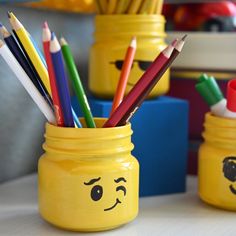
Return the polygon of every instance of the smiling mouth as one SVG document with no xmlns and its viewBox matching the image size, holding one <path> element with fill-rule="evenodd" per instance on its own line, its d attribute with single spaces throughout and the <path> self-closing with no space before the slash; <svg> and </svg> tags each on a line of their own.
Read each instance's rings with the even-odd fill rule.
<svg viewBox="0 0 236 236">
<path fill-rule="evenodd" d="M 117 204 L 121 203 L 121 202 L 117 197 L 116 202 L 112 207 L 105 209 L 104 210 L 104 211 L 108 211 L 111 210 L 116 207 Z M 235 189 L 235 191 L 236 191 L 236 190 Z"/>
<path fill-rule="evenodd" d="M 236 189 L 232 186 L 234 185 L 230 185 L 229 187 L 232 193 L 235 194 L 236 194 Z"/>
</svg>

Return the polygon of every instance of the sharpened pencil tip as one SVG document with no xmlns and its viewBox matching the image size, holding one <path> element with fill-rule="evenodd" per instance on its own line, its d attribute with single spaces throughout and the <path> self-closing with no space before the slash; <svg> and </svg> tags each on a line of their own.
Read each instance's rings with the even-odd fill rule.
<svg viewBox="0 0 236 236">
<path fill-rule="evenodd" d="M 46 20 L 43 24 L 43 28 L 47 29 L 48 27 L 49 29 L 48 24 Z"/>
<path fill-rule="evenodd" d="M 133 37 L 132 38 L 130 43 L 130 47 L 136 48 L 137 46 L 137 41 L 135 36 Z"/>
<path fill-rule="evenodd" d="M 60 41 L 61 46 L 66 45 L 68 44 L 64 37 L 62 37 L 61 36 Z"/>
<path fill-rule="evenodd" d="M 12 12 L 11 11 L 7 11 L 8 18 L 11 18 L 11 14 Z"/>
<path fill-rule="evenodd" d="M 55 33 L 53 32 L 51 32 L 51 39 L 52 41 L 55 37 Z"/>
<path fill-rule="evenodd" d="M 188 35 L 187 34 L 183 36 L 182 41 L 184 41 L 187 37 Z"/>
<path fill-rule="evenodd" d="M 171 44 L 174 48 L 175 47 L 178 41 L 177 37 L 176 39 L 173 40 Z"/>
</svg>

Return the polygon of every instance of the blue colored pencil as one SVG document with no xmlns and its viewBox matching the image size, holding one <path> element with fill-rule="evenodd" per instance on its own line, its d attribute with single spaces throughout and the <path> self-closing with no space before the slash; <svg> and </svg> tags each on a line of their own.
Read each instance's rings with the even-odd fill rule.
<svg viewBox="0 0 236 236">
<path fill-rule="evenodd" d="M 38 53 L 41 60 L 46 68 L 47 68 L 47 65 L 44 57 L 41 51 L 36 42 L 30 34 L 28 32 L 29 36 L 29 37 L 35 48 L 37 52 Z"/>
<path fill-rule="evenodd" d="M 71 107 L 74 121 L 75 124 L 78 128 L 82 128 L 82 126 L 75 111 L 74 111 L 73 107 Z"/>
<path fill-rule="evenodd" d="M 31 63 L 28 61 L 24 53 L 15 39 L 11 33 L 9 33 L 7 29 L 0 23 L 0 30 L 3 36 L 5 42 L 8 47 L 16 59 L 24 70 L 40 93 L 51 107 L 53 107 L 52 105 L 52 101 L 49 94 L 47 92 L 40 82 L 39 76 L 37 74 L 32 67 Z"/>
<path fill-rule="evenodd" d="M 63 58 L 61 50 L 61 47 L 54 33 L 52 33 L 50 44 L 50 52 L 54 69 L 55 77 L 59 95 L 59 98 L 61 103 L 63 116 L 64 116 L 64 121 L 65 127 L 74 127 L 74 123 L 72 111 L 71 107 L 71 103 L 69 89 L 67 81 L 68 81 L 66 75 L 64 66 L 63 62 Z"/>
</svg>

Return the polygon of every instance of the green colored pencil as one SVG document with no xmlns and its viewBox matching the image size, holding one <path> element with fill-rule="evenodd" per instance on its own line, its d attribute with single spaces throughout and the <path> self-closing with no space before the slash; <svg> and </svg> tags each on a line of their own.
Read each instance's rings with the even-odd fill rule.
<svg viewBox="0 0 236 236">
<path fill-rule="evenodd" d="M 80 106 L 84 115 L 86 123 L 88 128 L 96 128 L 96 126 L 91 112 L 87 98 L 85 93 L 75 64 L 72 53 L 68 44 L 64 38 L 60 39 L 61 48 L 65 62 L 69 74 L 69 78 L 71 79 L 74 90 L 78 100 Z"/>
</svg>

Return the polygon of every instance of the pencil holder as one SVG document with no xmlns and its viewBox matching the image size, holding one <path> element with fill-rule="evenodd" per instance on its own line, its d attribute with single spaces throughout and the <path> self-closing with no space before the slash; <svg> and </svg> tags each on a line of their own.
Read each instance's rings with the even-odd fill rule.
<svg viewBox="0 0 236 236">
<path fill-rule="evenodd" d="M 96 117 L 95 121 L 98 128 L 64 128 L 46 124 L 45 142 L 43 146 L 45 152 L 39 161 L 38 171 L 39 173 L 39 210 L 42 217 L 47 221 L 59 227 L 75 231 L 101 231 L 117 227 L 134 219 L 138 212 L 139 165 L 137 160 L 130 154 L 133 147 L 131 140 L 131 136 L 132 132 L 130 123 L 124 126 L 112 128 L 101 128 L 106 119 Z M 84 119 L 80 121 L 85 125 Z"/>
<path fill-rule="evenodd" d="M 227 119 L 214 116 L 209 113 L 207 113 L 205 117 L 204 130 L 203 134 L 204 142 L 200 147 L 199 152 L 199 168 L 198 172 L 199 176 L 199 195 L 202 200 L 212 205 L 225 209 L 232 210 L 236 210 L 236 138 L 236 120 L 232 119 Z"/>
<path fill-rule="evenodd" d="M 125 54 L 132 36 L 137 36 L 137 49 L 127 85 L 126 94 L 127 94 L 156 57 L 166 46 L 164 39 L 166 35 L 164 31 L 165 20 L 162 15 L 134 15 L 124 14 L 122 15 L 97 15 L 95 18 L 95 28 L 94 39 L 95 41 L 90 50 L 89 67 L 89 87 L 93 95 L 102 98 L 113 98 L 117 87 Z M 149 95 L 149 98 L 164 94 L 169 90 L 169 71 L 167 71 Z"/>
</svg>

